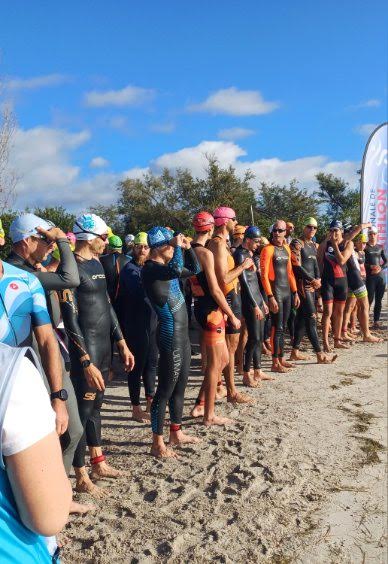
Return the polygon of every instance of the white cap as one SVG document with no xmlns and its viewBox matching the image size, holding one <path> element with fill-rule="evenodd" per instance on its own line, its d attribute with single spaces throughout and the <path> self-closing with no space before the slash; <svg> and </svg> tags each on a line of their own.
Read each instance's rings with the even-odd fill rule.
<svg viewBox="0 0 388 564">
<path fill-rule="evenodd" d="M 14 219 L 10 226 L 9 234 L 11 239 L 14 244 L 25 239 L 31 236 L 39 236 L 39 234 L 35 228 L 40 227 L 46 230 L 50 230 L 54 226 L 52 223 L 45 220 L 31 213 L 23 213 L 18 217 Z"/>
<path fill-rule="evenodd" d="M 132 243 L 134 243 L 135 237 L 133 234 L 127 234 L 125 237 L 125 243 L 128 245 Z"/>
<path fill-rule="evenodd" d="M 372 233 L 377 234 L 378 232 L 378 231 L 377 227 L 373 226 L 368 229 L 368 233 Z"/>
<path fill-rule="evenodd" d="M 75 222 L 73 228 L 73 232 L 77 240 L 92 240 L 100 235 L 108 233 L 108 227 L 102 218 L 94 214 L 90 214 L 86 213 L 78 217 Z"/>
</svg>

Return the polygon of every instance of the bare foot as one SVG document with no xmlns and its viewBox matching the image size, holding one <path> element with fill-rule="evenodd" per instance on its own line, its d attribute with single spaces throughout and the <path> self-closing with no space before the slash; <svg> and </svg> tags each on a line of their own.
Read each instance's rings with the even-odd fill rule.
<svg viewBox="0 0 388 564">
<path fill-rule="evenodd" d="M 348 333 L 350 333 L 352 335 L 358 335 L 360 334 L 360 330 L 354 327 L 355 328 L 352 328 L 348 329 Z"/>
<path fill-rule="evenodd" d="M 212 425 L 219 426 L 225 426 L 234 424 L 234 420 L 226 417 L 223 417 L 215 415 L 210 419 L 204 420 L 203 423 L 206 426 L 214 426 Z"/>
<path fill-rule="evenodd" d="M 356 340 L 356 337 L 353 337 L 348 334 L 348 332 L 343 332 L 341 336 L 341 340 L 344 342 L 351 342 Z"/>
<path fill-rule="evenodd" d="M 378 337 L 371 334 L 371 335 L 366 336 L 363 338 L 363 342 L 376 343 L 384 342 L 383 341 L 383 339 Z"/>
<path fill-rule="evenodd" d="M 260 381 L 270 381 L 277 380 L 272 376 L 270 375 L 265 373 L 260 369 L 261 370 L 254 371 L 254 376 L 255 380 Z"/>
<path fill-rule="evenodd" d="M 226 400 L 230 403 L 243 404 L 251 404 L 255 403 L 255 400 L 250 396 L 241 392 L 236 392 L 233 396 L 229 396 Z"/>
<path fill-rule="evenodd" d="M 283 373 L 287 373 L 291 370 L 287 368 L 280 364 L 275 364 L 277 365 L 272 365 L 271 370 L 272 372 Z"/>
<path fill-rule="evenodd" d="M 242 365 L 236 365 L 235 369 L 236 369 L 237 374 L 242 375 L 243 375 L 243 369 Z"/>
<path fill-rule="evenodd" d="M 178 454 L 172 450 L 173 449 L 167 447 L 166 445 L 160 446 L 153 445 L 150 452 L 154 457 L 161 458 L 179 458 Z"/>
<path fill-rule="evenodd" d="M 196 444 L 202 441 L 198 438 L 187 434 L 182 432 L 180 429 L 179 431 L 175 431 L 170 433 L 169 443 L 168 444 L 172 446 L 181 446 L 187 444 Z"/>
<path fill-rule="evenodd" d="M 90 504 L 83 504 L 76 502 L 72 499 L 70 506 L 69 513 L 72 514 L 76 514 L 83 515 L 89 512 L 96 511 L 97 509 L 96 505 Z"/>
<path fill-rule="evenodd" d="M 204 416 L 204 405 L 198 404 L 196 404 L 190 413 L 192 417 L 196 418 Z"/>
<path fill-rule="evenodd" d="M 317 356 L 317 363 L 320 364 L 330 364 L 334 362 L 338 357 L 338 356 L 339 355 L 335 354 L 330 357 L 323 353 L 318 353 Z"/>
<path fill-rule="evenodd" d="M 309 360 L 311 357 L 302 353 L 297 349 L 295 349 L 291 352 L 289 360 L 295 361 L 302 360 Z"/>
<path fill-rule="evenodd" d="M 221 386 L 217 386 L 216 396 L 216 400 L 220 400 L 226 397 L 227 397 L 227 391 L 225 386 L 223 385 L 219 385 Z"/>
<path fill-rule="evenodd" d="M 334 348 L 344 349 L 348 349 L 350 348 L 349 345 L 344 342 L 338 340 L 334 342 Z"/>
<path fill-rule="evenodd" d="M 259 383 L 250 372 L 244 372 L 243 381 L 243 385 L 247 387 L 254 388 L 260 387 L 259 386 L 260 384 Z"/>
<path fill-rule="evenodd" d="M 90 476 L 92 480 L 96 480 L 104 478 L 117 478 L 122 475 L 120 471 L 107 464 L 106 462 L 100 462 L 100 463 L 92 465 L 92 470 Z"/>
<path fill-rule="evenodd" d="M 91 481 L 89 477 L 84 476 L 76 483 L 75 490 L 80 493 L 88 493 L 96 498 L 101 498 L 106 496 L 107 492 L 102 488 L 96 485 Z"/>
<path fill-rule="evenodd" d="M 135 406 L 133 407 L 132 416 L 132 420 L 133 420 L 140 423 L 149 423 L 151 418 L 150 413 L 143 411 L 141 407 L 139 406 Z M 137 409 L 134 408 L 137 407 Z"/>
<path fill-rule="evenodd" d="M 282 358 L 281 360 L 280 358 L 280 363 L 283 367 L 288 368 L 294 368 L 295 366 L 294 364 L 286 361 Z"/>
<path fill-rule="evenodd" d="M 268 348 L 263 344 L 262 347 L 262 354 L 266 355 L 267 356 L 272 356 L 272 353 L 270 349 Z"/>
<path fill-rule="evenodd" d="M 324 352 L 327 353 L 331 353 L 333 349 L 331 348 L 329 344 L 324 344 L 323 347 Z"/>
</svg>

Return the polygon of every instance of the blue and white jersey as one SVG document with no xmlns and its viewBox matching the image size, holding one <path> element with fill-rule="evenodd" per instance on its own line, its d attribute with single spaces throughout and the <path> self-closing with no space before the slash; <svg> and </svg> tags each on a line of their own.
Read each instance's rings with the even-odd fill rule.
<svg viewBox="0 0 388 564">
<path fill-rule="evenodd" d="M 47 308 L 45 294 L 41 284 L 37 278 L 32 274 L 7 263 L 2 261 L 3 269 L 3 275 L 0 279 L 0 342 L 16 347 L 32 345 L 32 332 L 33 328 L 47 324 L 51 324 L 50 317 Z"/>
</svg>

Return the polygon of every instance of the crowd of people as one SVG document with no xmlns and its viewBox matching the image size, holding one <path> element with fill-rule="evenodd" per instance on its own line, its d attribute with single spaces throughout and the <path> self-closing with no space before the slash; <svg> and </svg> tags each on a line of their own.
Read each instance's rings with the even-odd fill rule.
<svg viewBox="0 0 388 564">
<path fill-rule="evenodd" d="M 347 226 L 333 219 L 326 237 L 318 244 L 316 237 L 318 225 L 314 217 L 308 217 L 298 238 L 292 223 L 276 219 L 266 239 L 257 226 L 239 225 L 233 209 L 223 206 L 211 212 L 197 212 L 192 223 L 193 238 L 160 225 L 121 240 L 98 215 L 86 213 L 77 218 L 70 233 L 31 213 L 22 214 L 12 222 L 8 235 L 13 249 L 5 261 L 0 261 L 0 537 L 0 561 L 55 562 L 59 554 L 55 536 L 63 527 L 70 512 L 84 513 L 96 507 L 74 502 L 68 476 L 74 468 L 75 490 L 100 498 L 106 492 L 95 483 L 102 478 L 116 478 L 121 473 L 109 464 L 102 450 L 100 413 L 106 388 L 112 376 L 112 356 L 118 352 L 127 376 L 132 419 L 151 426 L 151 455 L 160 458 L 177 458 L 177 446 L 200 440 L 182 429 L 184 402 L 192 353 L 189 330 L 192 311 L 200 331 L 202 384 L 189 414 L 207 426 L 233 425 L 233 421 L 215 412 L 217 400 L 252 405 L 255 401 L 249 390 L 292 370 L 295 362 L 309 358 L 300 348 L 306 334 L 318 363 L 330 364 L 361 335 L 363 341 L 373 343 L 381 340 L 370 330 L 370 310 L 374 304 L 372 329 L 380 327 L 381 306 L 385 288 L 384 270 L 388 262 L 374 225 Z M 262 355 L 272 356 L 271 373 L 262 370 Z M 168 443 L 164 434 L 167 404 L 170 417 Z M 290 357 L 286 360 L 286 337 L 291 339 Z M 6 235 L 0 225 L 0 245 L 4 245 Z M 143 408 L 141 404 L 141 383 L 146 394 Z M 321 316 L 322 340 L 318 331 L 318 321 Z M 88 449 L 90 466 L 85 462 Z"/>
</svg>

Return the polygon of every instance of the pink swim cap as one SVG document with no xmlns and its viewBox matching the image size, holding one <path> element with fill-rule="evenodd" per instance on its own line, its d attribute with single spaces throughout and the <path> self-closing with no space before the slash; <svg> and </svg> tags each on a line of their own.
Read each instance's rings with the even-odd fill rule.
<svg viewBox="0 0 388 564">
<path fill-rule="evenodd" d="M 67 232 L 66 234 L 66 238 L 68 239 L 71 244 L 75 245 L 76 241 L 76 237 L 73 232 Z"/>
<path fill-rule="evenodd" d="M 215 225 L 218 227 L 224 225 L 231 219 L 236 219 L 236 215 L 234 210 L 232 208 L 226 207 L 220 207 L 213 211 L 213 216 L 215 220 Z"/>
</svg>

